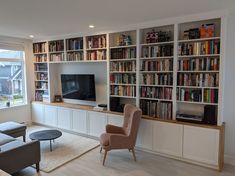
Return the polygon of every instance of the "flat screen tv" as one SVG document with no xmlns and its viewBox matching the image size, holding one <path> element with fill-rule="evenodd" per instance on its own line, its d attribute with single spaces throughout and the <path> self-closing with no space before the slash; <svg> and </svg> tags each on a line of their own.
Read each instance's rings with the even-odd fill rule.
<svg viewBox="0 0 235 176">
<path fill-rule="evenodd" d="M 89 101 L 96 101 L 95 84 L 95 76 L 90 74 L 61 74 L 62 95 L 63 98 L 68 99 L 73 99 Z"/>
</svg>

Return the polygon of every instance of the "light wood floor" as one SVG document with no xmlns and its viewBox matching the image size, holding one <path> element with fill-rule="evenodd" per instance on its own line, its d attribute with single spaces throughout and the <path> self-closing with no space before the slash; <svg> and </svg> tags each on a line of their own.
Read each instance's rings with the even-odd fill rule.
<svg viewBox="0 0 235 176">
<path fill-rule="evenodd" d="M 134 162 L 132 156 L 129 152 L 124 150 L 120 151 L 112 151 L 108 153 L 106 162 L 106 166 L 102 166 L 101 161 L 102 161 L 103 153 L 101 155 L 99 152 L 99 148 L 97 148 L 92 151 L 76 159 L 48 174 L 43 172 L 37 174 L 34 169 L 30 167 L 23 170 L 14 176 L 76 176 L 235 176 L 235 167 L 233 166 L 225 165 L 224 171 L 220 173 L 214 170 L 190 164 L 178 161 L 171 159 L 148 153 L 140 151 L 136 151 L 137 158 L 137 162 Z"/>
</svg>

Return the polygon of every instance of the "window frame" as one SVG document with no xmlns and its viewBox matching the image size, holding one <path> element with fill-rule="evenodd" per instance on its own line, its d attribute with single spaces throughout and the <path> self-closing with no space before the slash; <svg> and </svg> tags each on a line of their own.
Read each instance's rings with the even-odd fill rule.
<svg viewBox="0 0 235 176">
<path fill-rule="evenodd" d="M 17 47 L 15 50 L 12 48 L 7 49 L 3 48 L 6 50 L 18 51 L 22 51 L 23 53 L 23 58 L 1 58 L 0 56 L 0 63 L 3 62 L 9 62 L 7 63 L 16 62 L 20 62 L 22 67 L 22 90 L 23 102 L 15 105 L 12 105 L 12 104 L 8 107 L 9 106 L 1 107 L 0 105 L 0 109 L 6 109 L 16 107 L 23 106 L 28 104 L 27 98 L 26 79 L 26 74 L 25 70 L 26 65 L 25 58 L 25 50 L 17 50 Z M 0 49 L 4 49 L 2 48 L 0 47 Z"/>
</svg>

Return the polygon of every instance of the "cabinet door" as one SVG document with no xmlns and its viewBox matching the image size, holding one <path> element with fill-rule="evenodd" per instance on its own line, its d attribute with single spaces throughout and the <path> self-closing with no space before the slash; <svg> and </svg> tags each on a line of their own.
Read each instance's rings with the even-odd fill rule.
<svg viewBox="0 0 235 176">
<path fill-rule="evenodd" d="M 154 122 L 153 123 L 153 151 L 155 151 L 161 153 L 167 154 L 175 156 L 179 156 L 182 157 L 183 131 L 183 125 L 170 123 L 156 121 Z"/>
<path fill-rule="evenodd" d="M 153 140 L 153 121 L 144 119 L 141 119 L 140 125 L 139 127 L 137 139 L 137 144 L 136 142 L 137 147 L 140 147 L 144 149 L 151 150 L 152 150 Z"/>
<path fill-rule="evenodd" d="M 56 127 L 57 125 L 57 107 L 53 106 L 51 106 L 45 105 L 45 124 L 51 126 Z"/>
<path fill-rule="evenodd" d="M 189 126 L 185 125 L 184 128 L 184 135 L 183 152 L 183 156 L 184 158 L 209 164 L 216 165 L 218 165 L 219 143 L 219 130 L 215 129 L 204 128 L 198 127 Z"/>
<path fill-rule="evenodd" d="M 72 130 L 77 132 L 80 133 L 87 134 L 87 111 L 83 110 L 72 110 Z"/>
<path fill-rule="evenodd" d="M 113 115 L 109 114 L 107 115 L 108 123 L 109 124 L 121 127 L 123 126 L 123 116 L 117 115 Z"/>
<path fill-rule="evenodd" d="M 91 112 L 87 113 L 89 114 L 89 135 L 97 137 L 100 137 L 101 134 L 105 132 L 105 127 L 107 123 L 107 119 L 106 114 L 98 112 Z"/>
<path fill-rule="evenodd" d="M 59 106 L 58 111 L 58 127 L 64 129 L 70 130 L 71 128 L 71 120 L 72 110 L 67 108 L 60 108 Z"/>
<path fill-rule="evenodd" d="M 32 121 L 37 123 L 44 124 L 44 106 L 43 104 L 39 104 L 33 103 L 32 106 Z"/>
</svg>

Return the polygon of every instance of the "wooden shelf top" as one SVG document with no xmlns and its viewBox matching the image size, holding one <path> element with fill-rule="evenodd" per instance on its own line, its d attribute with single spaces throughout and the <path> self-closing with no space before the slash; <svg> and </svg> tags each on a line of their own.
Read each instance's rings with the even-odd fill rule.
<svg viewBox="0 0 235 176">
<path fill-rule="evenodd" d="M 62 107 L 67 108 L 78 109 L 92 111 L 97 112 L 110 114 L 117 115 L 123 117 L 123 113 L 119 112 L 110 111 L 106 110 L 102 111 L 94 110 L 94 106 L 85 105 L 73 104 L 61 102 L 62 103 L 53 103 L 37 101 L 32 101 L 32 104 L 42 104 L 46 105 Z M 175 120 L 170 120 L 162 119 L 154 117 L 151 117 L 146 115 L 142 115 L 142 118 L 148 120 L 158 121 L 162 122 L 171 123 L 177 124 L 186 125 L 192 126 L 205 128 L 216 129 L 220 130 L 224 127 L 223 126 L 222 124 L 221 126 L 215 125 L 200 124 L 185 122 L 183 122 Z"/>
</svg>

